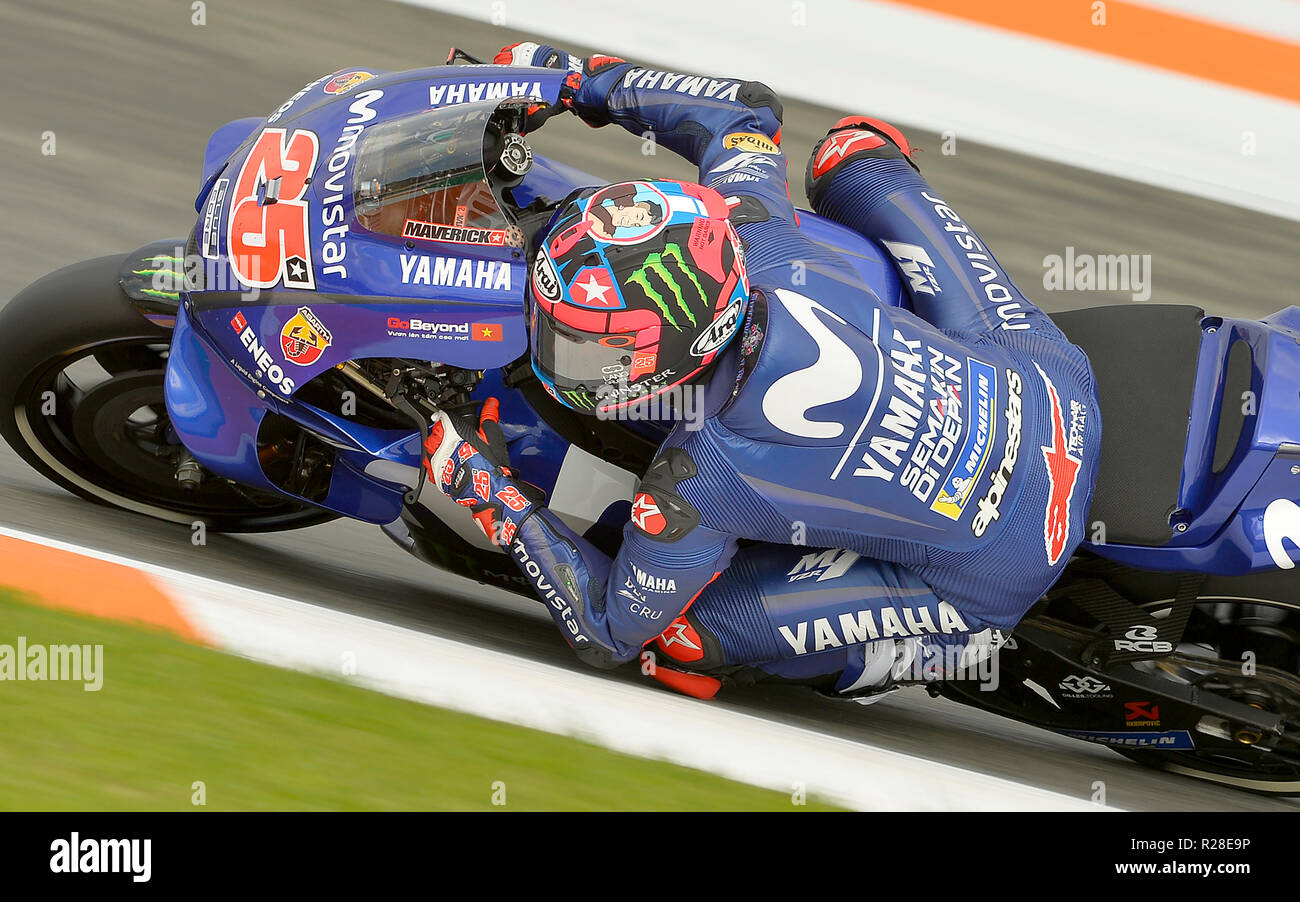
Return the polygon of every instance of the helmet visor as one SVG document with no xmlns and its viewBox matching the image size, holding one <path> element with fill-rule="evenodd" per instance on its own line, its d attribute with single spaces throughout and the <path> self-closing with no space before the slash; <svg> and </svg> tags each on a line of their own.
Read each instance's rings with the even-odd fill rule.
<svg viewBox="0 0 1300 902">
<path fill-rule="evenodd" d="M 634 359 L 638 353 L 635 349 L 637 335 L 633 332 L 599 335 L 570 329 L 561 324 L 551 322 L 550 317 L 535 314 L 531 339 L 534 358 L 539 367 L 559 387 L 568 389 L 580 386 L 594 392 L 600 385 L 626 383 L 629 379 Z"/>
</svg>

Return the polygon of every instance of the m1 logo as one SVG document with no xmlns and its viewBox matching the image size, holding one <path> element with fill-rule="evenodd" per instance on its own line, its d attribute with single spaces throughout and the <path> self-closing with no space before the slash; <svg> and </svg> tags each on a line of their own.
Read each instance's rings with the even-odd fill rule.
<svg viewBox="0 0 1300 902">
<path fill-rule="evenodd" d="M 290 135 L 282 128 L 266 128 L 257 139 L 241 167 L 233 188 L 227 245 L 230 266 L 241 282 L 254 288 L 269 289 L 283 282 L 285 287 L 312 290 L 315 285 L 308 224 L 308 203 L 304 198 L 319 154 L 319 141 L 314 132 L 296 129 Z"/>
</svg>

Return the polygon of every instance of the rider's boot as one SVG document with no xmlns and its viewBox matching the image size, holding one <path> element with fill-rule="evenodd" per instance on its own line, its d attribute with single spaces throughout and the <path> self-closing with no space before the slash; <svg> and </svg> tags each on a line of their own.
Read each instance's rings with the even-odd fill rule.
<svg viewBox="0 0 1300 902">
<path fill-rule="evenodd" d="M 723 655 L 718 639 L 688 612 L 678 617 L 661 635 L 647 645 L 641 656 L 642 671 L 671 689 L 696 698 L 709 699 L 714 697 L 722 687 L 722 681 L 714 676 L 690 671 L 714 669 L 723 663 Z"/>
<path fill-rule="evenodd" d="M 872 704 L 913 681 L 907 679 L 913 670 L 920 648 L 920 640 L 914 637 L 863 644 L 850 649 L 850 664 L 842 673 L 831 691 L 823 693 L 831 698 L 853 701 L 865 705 Z"/>
<path fill-rule="evenodd" d="M 865 705 L 874 703 L 890 693 L 906 686 L 921 685 L 955 677 L 986 679 L 991 677 L 989 660 L 1010 638 L 1010 633 L 999 630 L 986 629 L 977 633 L 967 634 L 956 641 L 940 642 L 914 637 L 866 644 L 850 649 L 849 664 L 840 676 L 832 691 L 825 693 L 828 697 L 853 701 Z"/>
</svg>

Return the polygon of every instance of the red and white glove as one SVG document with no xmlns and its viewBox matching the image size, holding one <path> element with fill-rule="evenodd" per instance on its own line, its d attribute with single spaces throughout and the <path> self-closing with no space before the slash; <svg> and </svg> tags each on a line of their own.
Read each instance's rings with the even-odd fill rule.
<svg viewBox="0 0 1300 902">
<path fill-rule="evenodd" d="M 534 42 L 521 42 L 505 47 L 493 57 L 494 64 L 521 67 L 536 67 L 571 70 L 559 92 L 558 103 L 554 106 L 535 104 L 529 107 L 527 113 L 526 130 L 532 132 L 539 128 L 552 116 L 560 112 L 573 109 L 574 98 L 581 84 L 583 59 L 548 45 L 540 45 Z"/>
<path fill-rule="evenodd" d="M 493 57 L 493 63 L 500 65 L 565 69 L 580 73 L 583 68 L 583 59 L 551 46 L 528 41 L 516 43 L 503 48 Z"/>
<path fill-rule="evenodd" d="M 492 61 L 498 65 L 538 67 L 569 70 L 569 75 L 560 91 L 557 107 L 549 108 L 538 106 L 529 110 L 528 130 L 535 130 L 551 115 L 562 110 L 575 110 L 575 99 L 584 78 L 591 76 L 610 66 L 626 63 L 621 58 L 600 54 L 584 59 L 549 45 L 526 41 L 507 46 L 497 53 Z M 583 119 L 590 125 L 597 126 L 605 123 Z"/>
<path fill-rule="evenodd" d="M 477 428 L 470 422 L 453 418 L 442 410 L 434 418 L 425 446 L 426 456 L 425 463 L 429 477 L 448 497 L 467 508 L 489 539 L 497 545 L 509 545 L 520 525 L 542 503 L 542 492 L 534 486 L 516 479 L 510 466 L 506 440 L 499 424 L 499 401 L 491 397 L 483 403 Z"/>
</svg>

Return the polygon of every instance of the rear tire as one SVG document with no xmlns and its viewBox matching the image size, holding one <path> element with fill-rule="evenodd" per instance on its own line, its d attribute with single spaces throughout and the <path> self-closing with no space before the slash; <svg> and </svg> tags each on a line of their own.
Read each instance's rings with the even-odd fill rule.
<svg viewBox="0 0 1300 902">
<path fill-rule="evenodd" d="M 175 462 L 182 449 L 169 441 L 162 387 L 171 332 L 143 318 L 118 284 L 123 256 L 109 256 L 73 264 L 30 285 L 0 309 L 0 435 L 30 466 L 61 487 L 88 500 L 179 524 L 201 522 L 216 532 L 261 532 L 303 527 L 334 519 L 337 515 L 297 500 L 241 487 L 210 474 L 198 490 L 184 491 L 175 481 Z M 91 375 L 81 385 L 72 377 L 76 367 Z"/>
</svg>

